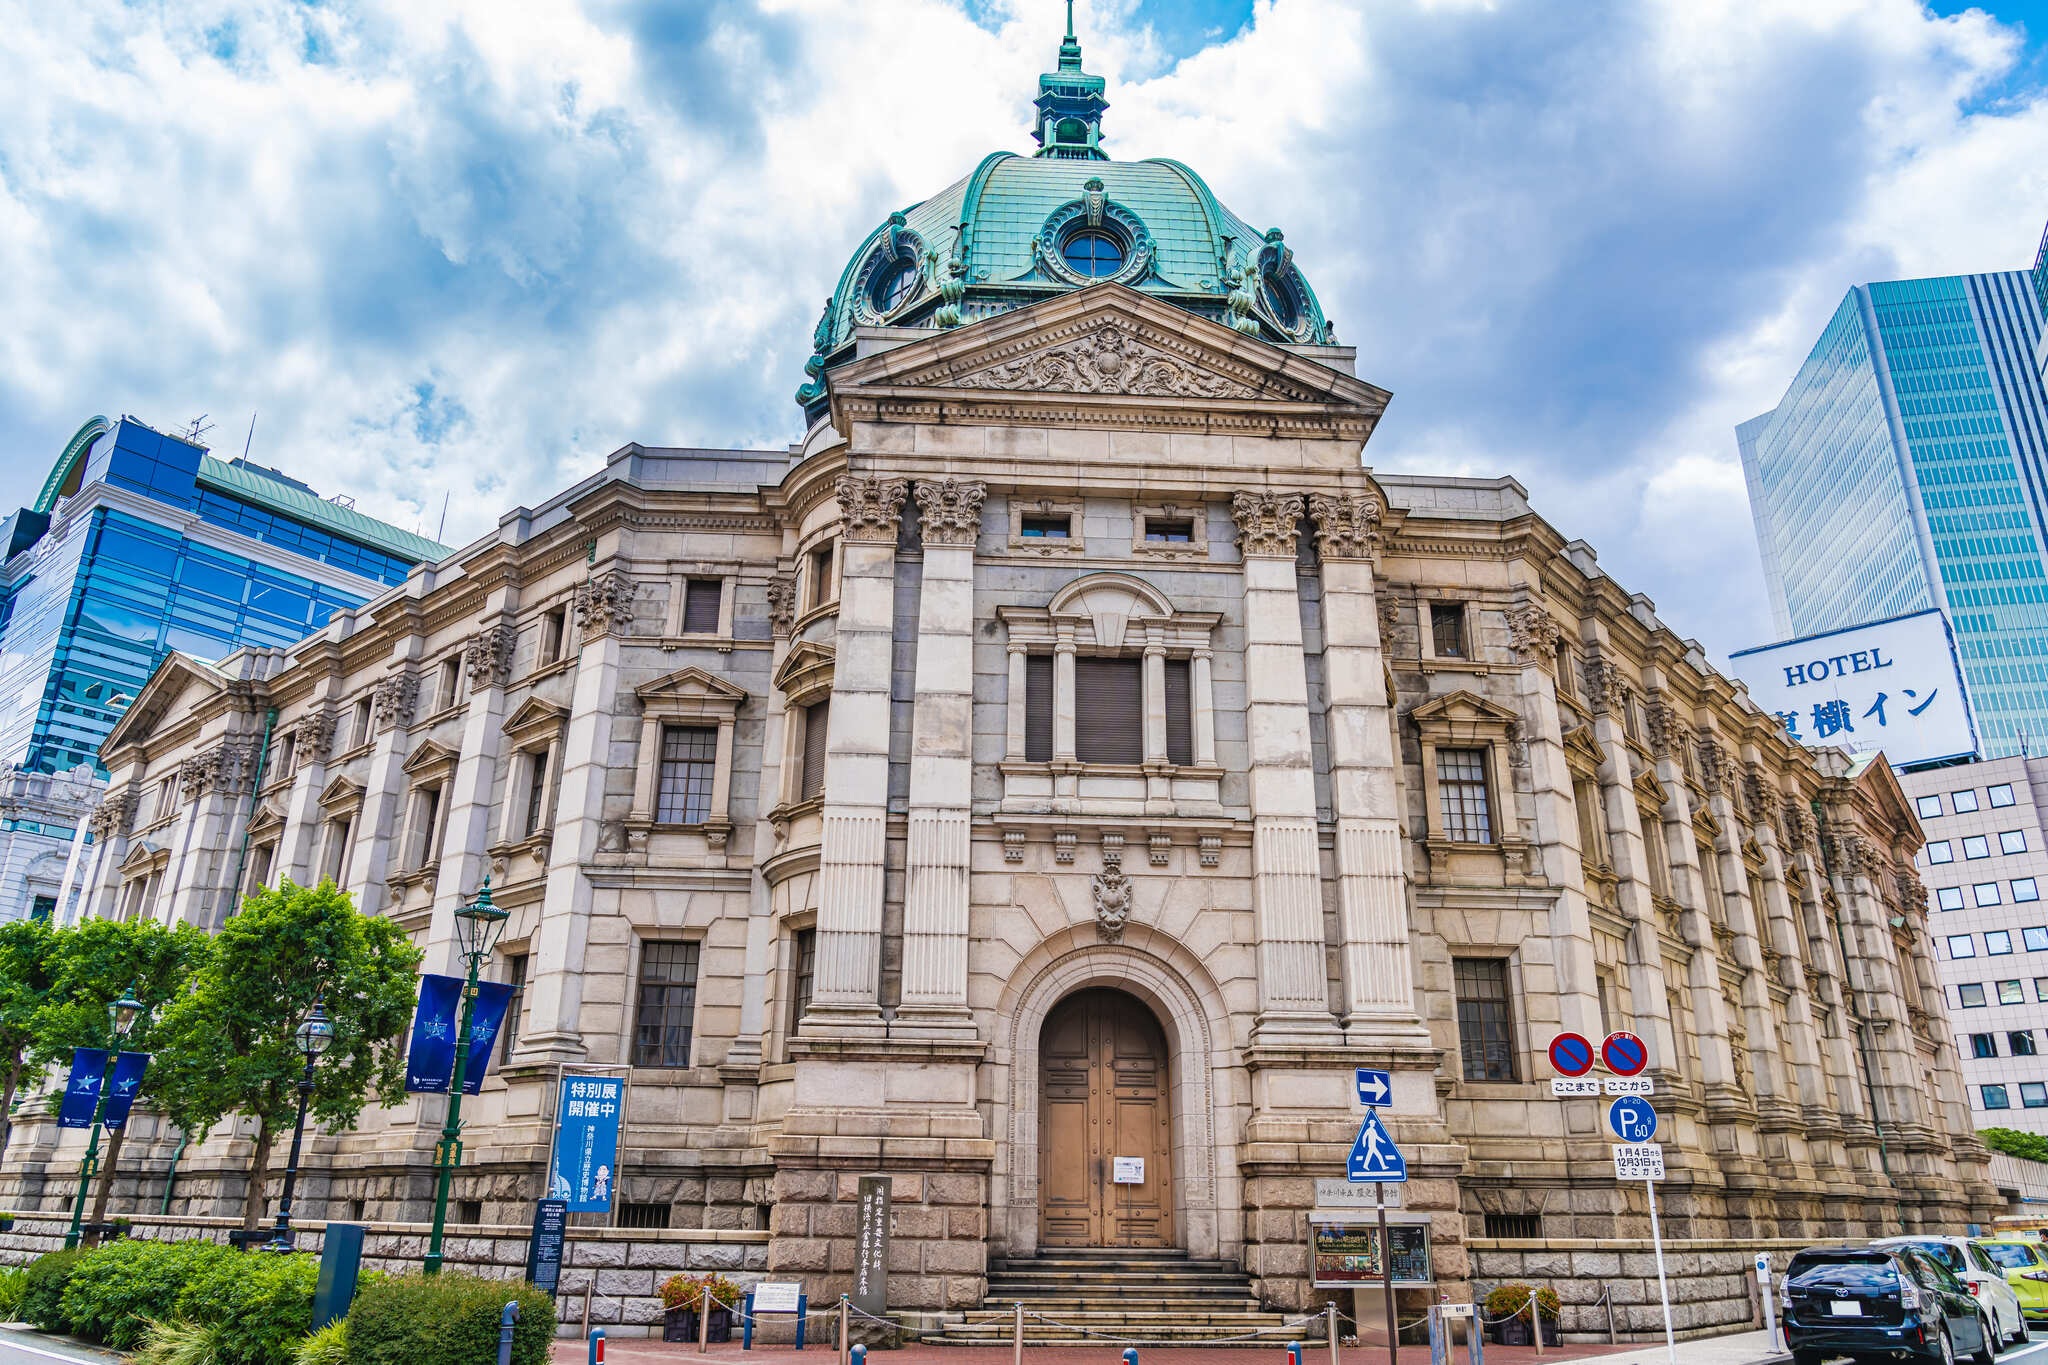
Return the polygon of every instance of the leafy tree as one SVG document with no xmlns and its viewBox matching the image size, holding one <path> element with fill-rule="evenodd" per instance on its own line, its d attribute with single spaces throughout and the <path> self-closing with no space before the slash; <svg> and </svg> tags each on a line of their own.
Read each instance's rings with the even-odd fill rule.
<svg viewBox="0 0 2048 1365">
<path fill-rule="evenodd" d="M 305 1066 L 293 1033 L 320 998 L 335 1029 L 333 1042 L 316 1067 L 309 1108 L 312 1118 L 331 1132 L 353 1124 L 373 1094 L 386 1103 L 403 1100 L 403 1044 L 414 1006 L 420 952 L 390 920 L 361 914 L 330 880 L 308 888 L 288 882 L 250 896 L 214 938 L 214 952 L 188 993 L 167 1014 L 161 1027 L 178 1040 L 162 1084 L 174 1118 L 190 1133 L 202 1134 L 221 1118 L 238 1112 L 257 1121 L 257 1133 L 242 1223 L 253 1231 L 262 1213 L 273 1145 L 281 1127 L 287 1134 L 295 1119 L 298 1082 Z"/>
<path fill-rule="evenodd" d="M 58 933 L 45 920 L 28 918 L 0 925 L 0 1074 L 0 1158 L 4 1155 L 10 1137 L 14 1099 L 23 1087 L 35 1085 L 41 1078 L 43 1065 L 33 1059 L 36 1015 L 48 1002 L 54 980 L 53 959 Z"/>
<path fill-rule="evenodd" d="M 1978 1136 L 1989 1149 L 2024 1159 L 2048 1163 L 2048 1136 L 2000 1127 L 1978 1129 Z"/>
<path fill-rule="evenodd" d="M 170 1094 L 164 1065 L 176 1061 L 177 1041 L 162 1028 L 168 1006 L 184 994 L 196 969 L 210 957 L 211 942 L 206 932 L 188 924 L 172 928 L 150 921 L 87 920 L 54 936 L 51 960 L 53 981 L 46 1001 L 35 1015 L 31 1057 L 37 1064 L 68 1063 L 75 1047 L 149 1052 L 155 1055 L 134 1102 L 172 1109 L 163 1099 Z M 109 1133 L 91 1220 L 103 1223 L 124 1133 Z M 108 1006 L 131 989 L 144 1008 L 126 1039 L 116 1035 Z"/>
</svg>

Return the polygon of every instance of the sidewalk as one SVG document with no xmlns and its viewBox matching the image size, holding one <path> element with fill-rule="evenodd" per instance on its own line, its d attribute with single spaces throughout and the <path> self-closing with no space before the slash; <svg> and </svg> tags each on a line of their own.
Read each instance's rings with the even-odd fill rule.
<svg viewBox="0 0 2048 1365">
<path fill-rule="evenodd" d="M 758 1360 L 763 1365 L 833 1365 L 830 1345 L 812 1345 L 800 1354 L 790 1347 L 761 1347 L 743 1353 L 738 1344 L 711 1346 L 701 1353 L 693 1346 L 637 1337 L 606 1341 L 606 1365 L 739 1365 Z M 1533 1347 L 1510 1347 L 1487 1343 L 1484 1353 L 1486 1365 L 1556 1365 L 1597 1358 L 1605 1365 L 1621 1362 L 1665 1365 L 1664 1347 L 1568 1345 L 1550 1348 L 1539 1358 Z M 1284 1365 L 1287 1356 L 1283 1345 L 1254 1348 L 1165 1347 L 1138 1348 L 1141 1365 Z M 898 1350 L 870 1352 L 872 1365 L 1006 1365 L 1010 1358 L 1009 1347 L 947 1348 L 911 1345 Z M 1768 1358 L 1761 1352 L 1763 1332 L 1679 1345 L 1681 1365 L 1753 1365 Z M 1106 1344 L 1099 1347 L 1049 1346 L 1025 1348 L 1026 1365 L 1118 1365 L 1123 1348 Z M 1340 1365 L 1386 1365 L 1384 1338 L 1368 1335 L 1365 1345 L 1345 1346 L 1340 1353 Z M 588 1358 L 587 1344 L 578 1337 L 556 1340 L 552 1365 L 584 1365 Z M 1404 1345 L 1400 1352 L 1401 1365 L 1429 1365 L 1428 1347 Z M 1327 1365 L 1330 1351 L 1322 1343 L 1304 1343 L 1304 1365 Z M 1729 1342 L 1751 1342 L 1750 1347 L 1695 1354 L 1696 1348 L 1718 1348 Z M 1455 1349 L 1451 1365 L 1466 1365 L 1463 1345 Z"/>
</svg>

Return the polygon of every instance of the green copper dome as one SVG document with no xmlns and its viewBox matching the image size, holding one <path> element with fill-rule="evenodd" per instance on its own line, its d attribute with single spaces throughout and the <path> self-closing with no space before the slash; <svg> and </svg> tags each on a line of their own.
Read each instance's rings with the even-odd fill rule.
<svg viewBox="0 0 2048 1365">
<path fill-rule="evenodd" d="M 967 176 L 931 198 L 894 214 L 865 239 L 846 266 L 817 326 L 806 382 L 795 396 L 814 420 L 823 409 L 825 371 L 849 355 L 857 326 L 949 329 L 1097 282 L 1115 281 L 1256 336 L 1280 343 L 1329 344 L 1334 331 L 1277 229 L 1261 232 L 1222 206 L 1194 170 L 1173 160 L 1113 161 L 1101 149 L 1102 79 L 1082 72 L 1069 9 L 1069 29 L 1057 70 L 1040 77 L 1036 155 L 991 154 Z"/>
</svg>

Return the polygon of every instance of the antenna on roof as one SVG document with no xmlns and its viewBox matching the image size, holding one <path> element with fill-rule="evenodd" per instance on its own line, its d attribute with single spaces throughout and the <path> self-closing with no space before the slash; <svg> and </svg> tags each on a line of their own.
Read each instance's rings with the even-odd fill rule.
<svg viewBox="0 0 2048 1365">
<path fill-rule="evenodd" d="M 444 504 L 437 527 L 436 542 L 442 542 L 442 535 L 445 530 L 445 520 L 448 507 L 450 490 L 444 490 Z"/>
<path fill-rule="evenodd" d="M 201 414 L 190 422 L 182 438 L 190 443 L 199 445 L 206 433 L 213 429 L 213 424 L 206 421 L 207 414 Z"/>
<path fill-rule="evenodd" d="M 245 449 L 241 462 L 246 463 L 249 457 L 251 444 L 253 440 L 253 431 L 257 415 L 256 410 L 252 410 L 251 421 L 245 443 Z"/>
</svg>

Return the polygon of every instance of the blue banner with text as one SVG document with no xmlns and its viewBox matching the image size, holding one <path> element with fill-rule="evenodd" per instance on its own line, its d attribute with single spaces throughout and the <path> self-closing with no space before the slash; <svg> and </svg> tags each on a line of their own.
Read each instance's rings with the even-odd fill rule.
<svg viewBox="0 0 2048 1365">
<path fill-rule="evenodd" d="M 569 1212 L 607 1212 L 611 1207 L 625 1083 L 622 1077 L 569 1077 L 561 1080 L 556 1140 L 548 1197 L 567 1201 Z"/>
</svg>

